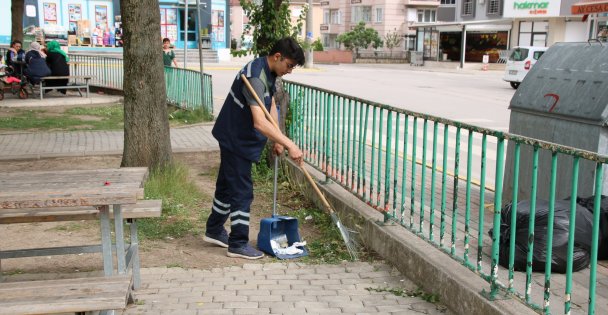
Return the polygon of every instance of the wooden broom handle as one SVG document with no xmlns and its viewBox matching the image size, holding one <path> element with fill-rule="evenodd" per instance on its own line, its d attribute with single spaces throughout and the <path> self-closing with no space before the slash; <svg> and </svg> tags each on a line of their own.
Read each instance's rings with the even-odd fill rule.
<svg viewBox="0 0 608 315">
<path fill-rule="evenodd" d="M 260 99 L 245 75 L 241 73 L 241 78 L 250 92 L 253 96 L 264 113 L 265 117 L 270 121 L 277 130 L 277 131 L 281 132 L 279 127 L 277 123 L 267 110 L 264 104 Z M 329 211 L 331 213 L 335 212 L 326 199 L 309 173 L 306 169 L 303 164 L 299 165 L 305 176 L 315 191 L 322 201 L 324 205 Z"/>
</svg>

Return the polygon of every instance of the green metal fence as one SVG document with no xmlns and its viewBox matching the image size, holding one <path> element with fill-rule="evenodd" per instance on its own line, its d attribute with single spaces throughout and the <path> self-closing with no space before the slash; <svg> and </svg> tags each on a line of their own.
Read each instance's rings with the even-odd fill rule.
<svg viewBox="0 0 608 315">
<path fill-rule="evenodd" d="M 200 75 L 200 72 L 186 69 L 165 67 L 165 75 L 167 95 L 167 100 L 172 103 L 184 109 L 193 109 L 201 107 L 205 108 L 209 113 L 213 113 L 212 77 L 208 74 Z M 91 85 L 120 90 L 123 89 L 124 67 L 123 59 L 119 58 L 106 57 L 70 54 L 70 70 L 72 75 L 89 75 L 94 77 L 91 81 Z M 201 79 L 203 84 L 201 89 Z"/>
<path fill-rule="evenodd" d="M 396 222 L 443 251 L 489 283 L 487 288 L 479 288 L 490 300 L 505 296 L 519 299 L 537 311 L 546 314 L 591 314 L 608 312 L 608 264 L 597 264 L 601 196 L 604 164 L 608 162 L 608 157 L 563 146 L 400 109 L 306 85 L 284 81 L 285 87 L 291 98 L 290 106 L 292 123 L 289 130 L 291 138 L 302 148 L 306 161 L 361 200 L 383 213 L 386 221 Z M 573 169 L 571 182 L 572 192 L 567 271 L 564 275 L 552 272 L 550 262 L 546 264 L 544 273 L 532 272 L 532 257 L 535 223 L 532 218 L 529 222 L 526 272 L 514 271 L 515 228 L 516 216 L 511 216 L 511 234 L 509 248 L 509 268 L 499 266 L 501 209 L 508 201 L 513 201 L 516 213 L 520 178 L 527 175 L 532 178 L 530 210 L 533 219 L 538 185 L 550 185 L 549 210 L 549 222 L 553 222 L 557 168 L 565 164 L 571 164 Z M 595 163 L 595 201 L 590 268 L 572 273 L 577 188 L 580 180 L 590 180 L 579 176 L 580 163 Z M 503 181 L 507 156 L 506 145 L 510 146 L 513 195 L 503 201 Z M 541 182 L 538 177 L 539 155 L 551 156 L 550 175 L 549 182 Z M 534 170 L 531 175 L 519 173 L 520 162 L 524 154 L 530 154 Z M 547 231 L 548 244 L 546 250 L 548 257 L 552 255 L 553 224 L 548 224 Z M 487 234 L 493 228 L 492 237 Z"/>
</svg>

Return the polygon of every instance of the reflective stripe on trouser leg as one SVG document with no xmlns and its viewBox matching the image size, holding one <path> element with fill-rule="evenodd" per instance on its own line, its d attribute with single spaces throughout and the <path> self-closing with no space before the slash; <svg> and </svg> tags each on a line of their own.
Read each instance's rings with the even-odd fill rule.
<svg viewBox="0 0 608 315">
<path fill-rule="evenodd" d="M 231 217 L 231 230 L 229 236 L 229 246 L 232 248 L 239 248 L 245 246 L 249 240 L 249 218 L 250 206 L 253 200 L 253 184 L 251 176 L 251 172 L 252 162 L 221 148 L 220 147 L 221 159 L 220 168 L 216 185 L 214 207 L 207 222 L 207 233 L 221 233 L 224 224 L 229 216 Z M 219 213 L 218 210 L 223 211 L 229 209 L 231 214 L 226 213 L 225 215 Z M 230 205 L 223 208 L 222 204 Z M 216 203 L 219 201 L 223 204 Z"/>
<path fill-rule="evenodd" d="M 216 182 L 216 189 L 210 215 L 206 224 L 206 232 L 210 234 L 217 235 L 221 234 L 225 227 L 223 227 L 229 216 L 230 210 L 230 204 L 229 202 L 231 193 L 230 192 L 229 178 L 227 177 L 225 172 L 226 168 L 230 167 L 222 158 Z"/>
</svg>

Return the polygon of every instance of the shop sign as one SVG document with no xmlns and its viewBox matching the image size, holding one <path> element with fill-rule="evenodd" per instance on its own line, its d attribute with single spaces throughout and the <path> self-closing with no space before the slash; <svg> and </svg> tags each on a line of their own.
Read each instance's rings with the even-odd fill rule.
<svg viewBox="0 0 608 315">
<path fill-rule="evenodd" d="M 542 17 L 559 16 L 561 1 L 559 0 L 505 0 L 504 17 Z"/>
<path fill-rule="evenodd" d="M 329 25 L 325 24 L 321 24 L 320 27 L 320 31 L 328 31 L 329 29 Z"/>
<path fill-rule="evenodd" d="M 351 0 L 351 2 L 350 0 L 351 4 L 358 4 L 362 3 L 362 0 Z"/>
<path fill-rule="evenodd" d="M 321 1 L 320 4 L 322 6 L 328 6 L 329 5 L 329 1 Z"/>
<path fill-rule="evenodd" d="M 571 13 L 574 14 L 590 14 L 595 13 L 608 12 L 608 3 L 607 1 L 603 1 L 595 2 L 591 1 L 589 2 L 583 2 L 574 4 L 571 9 Z"/>
</svg>

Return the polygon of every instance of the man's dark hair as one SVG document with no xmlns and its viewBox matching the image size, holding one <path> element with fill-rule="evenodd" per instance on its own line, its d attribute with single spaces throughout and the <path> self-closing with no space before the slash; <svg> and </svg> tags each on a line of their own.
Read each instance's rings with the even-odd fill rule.
<svg viewBox="0 0 608 315">
<path fill-rule="evenodd" d="M 166 42 L 170 42 L 170 39 L 168 38 L 163 38 L 162 42 L 165 43 Z"/>
<path fill-rule="evenodd" d="M 10 47 L 13 47 L 16 43 L 17 45 L 17 43 L 22 45 L 22 42 L 18 40 L 13 40 L 10 45 Z"/>
<path fill-rule="evenodd" d="M 301 66 L 305 64 L 305 58 L 304 53 L 301 47 L 296 40 L 291 37 L 286 37 L 277 41 L 274 45 L 270 51 L 269 55 L 272 55 L 276 53 L 280 53 L 283 57 L 291 59 Z"/>
</svg>

